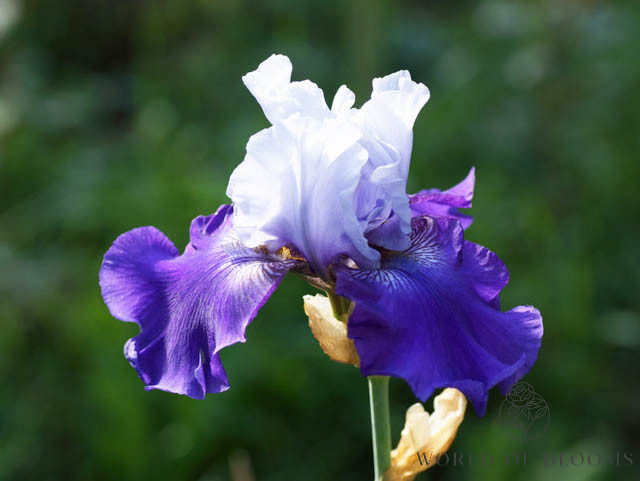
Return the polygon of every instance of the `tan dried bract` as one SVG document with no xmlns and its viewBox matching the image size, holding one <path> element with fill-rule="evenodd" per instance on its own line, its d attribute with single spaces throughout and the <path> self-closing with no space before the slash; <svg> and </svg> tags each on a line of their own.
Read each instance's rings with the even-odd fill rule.
<svg viewBox="0 0 640 481">
<path fill-rule="evenodd" d="M 389 473 L 389 481 L 411 481 L 421 472 L 435 465 L 437 455 L 447 451 L 455 438 L 459 427 L 464 417 L 467 401 L 464 395 L 455 388 L 447 388 L 434 399 L 434 412 L 430 415 L 419 402 L 407 409 L 405 426 L 401 433 L 401 438 L 396 449 L 391 452 L 391 465 Z M 427 464 L 418 458 L 418 454 L 426 456 Z"/>
<path fill-rule="evenodd" d="M 337 362 L 359 366 L 360 361 L 353 341 L 347 337 L 347 325 L 334 317 L 329 298 L 319 294 L 314 296 L 308 295 L 304 295 L 304 309 L 309 319 L 309 326 L 314 336 L 319 343 L 323 351 L 333 360 Z"/>
</svg>

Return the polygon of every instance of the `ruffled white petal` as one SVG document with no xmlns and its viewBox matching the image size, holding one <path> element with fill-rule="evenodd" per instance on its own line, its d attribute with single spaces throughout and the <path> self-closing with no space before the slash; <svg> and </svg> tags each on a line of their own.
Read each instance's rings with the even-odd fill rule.
<svg viewBox="0 0 640 481">
<path fill-rule="evenodd" d="M 338 115 L 343 115 L 348 113 L 353 106 L 355 102 L 355 94 L 345 85 L 339 86 L 339 88 L 334 97 L 331 108 L 331 113 Z"/>
<path fill-rule="evenodd" d="M 371 98 L 359 109 L 353 108 L 356 95 L 344 85 L 337 90 L 330 111 L 325 102 L 322 90 L 311 81 L 291 82 L 292 64 L 285 55 L 273 55 L 244 77 L 244 82 L 261 106 L 266 116 L 275 127 L 253 137 L 247 147 L 247 156 L 230 181 L 229 194 L 237 205 L 235 224 L 240 235 L 249 245 L 279 248 L 283 243 L 292 242 L 298 249 L 311 255 L 319 241 L 314 238 L 291 235 L 292 225 L 308 223 L 318 227 L 318 233 L 329 232 L 343 240 L 335 244 L 344 253 L 355 253 L 354 260 L 367 264 L 378 260 L 366 242 L 395 251 L 408 248 L 411 229 L 411 213 L 406 187 L 412 144 L 412 128 L 417 115 L 429 98 L 429 91 L 424 85 L 412 81 L 408 72 L 402 71 L 374 80 Z M 347 149 L 354 158 L 348 166 L 333 170 L 335 178 L 328 178 L 326 158 L 343 158 L 343 142 L 356 130 L 359 138 Z M 333 217 L 340 209 L 343 222 L 336 226 Z M 328 216 L 322 211 L 325 205 L 333 205 L 334 209 Z M 325 181 L 321 183 L 304 181 L 322 176 Z M 344 239 L 356 242 L 350 249 L 345 247 Z M 309 210 L 309 198 L 313 198 L 314 210 Z M 327 253 L 322 253 L 316 260 L 329 257 Z M 320 224 L 321 217 L 326 217 L 327 225 Z M 324 151 L 313 152 L 311 145 Z M 353 173 L 353 177 L 345 177 L 346 173 Z M 340 126 L 337 130 L 327 125 Z"/>
<path fill-rule="evenodd" d="M 324 275 L 330 263 L 339 255 L 347 255 L 361 265 L 377 265 L 380 254 L 369 246 L 355 212 L 357 189 L 361 181 L 361 171 L 367 160 L 367 153 L 358 143 L 362 133 L 354 124 L 330 118 L 321 123 L 294 116 L 254 135 L 249 141 L 245 158 L 232 174 L 226 194 L 235 202 L 234 226 L 242 241 L 251 248 L 263 245 L 272 250 L 291 244 L 297 248 L 320 274 Z"/>
<path fill-rule="evenodd" d="M 407 128 L 412 129 L 417 116 L 430 97 L 430 93 L 427 87 L 423 84 L 412 81 L 409 71 L 404 70 L 379 78 L 375 78 L 372 83 L 373 89 L 371 99 L 383 103 L 394 112 L 397 118 L 403 122 Z"/>
<path fill-rule="evenodd" d="M 243 81 L 262 108 L 267 118 L 272 124 L 285 119 L 295 114 L 299 114 L 305 117 L 323 118 L 329 115 L 329 110 L 325 101 L 323 92 L 316 84 L 308 80 L 297 82 L 291 82 L 292 65 L 288 57 L 281 55 L 273 55 L 266 60 L 262 62 L 256 70 L 245 75 Z"/>
</svg>

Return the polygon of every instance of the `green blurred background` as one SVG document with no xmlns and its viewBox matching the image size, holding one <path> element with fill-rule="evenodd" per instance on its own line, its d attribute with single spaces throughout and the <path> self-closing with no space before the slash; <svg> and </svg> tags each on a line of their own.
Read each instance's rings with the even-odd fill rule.
<svg viewBox="0 0 640 481">
<path fill-rule="evenodd" d="M 288 278 L 248 329 L 248 342 L 222 352 L 232 390 L 200 401 L 162 392 L 147 392 L 121 352 L 124 343 L 138 328 L 112 319 L 100 298 L 97 275 L 102 256 L 118 234 L 140 225 L 156 225 L 180 246 L 185 246 L 192 217 L 213 212 L 223 201 L 228 176 L 242 159 L 248 137 L 268 124 L 240 79 L 274 51 L 291 56 L 295 79 L 313 78 L 330 98 L 343 82 L 357 92 L 359 105 L 369 96 L 371 78 L 405 68 L 431 88 L 432 97 L 417 121 L 409 190 L 452 186 L 476 165 L 475 223 L 466 236 L 496 251 L 510 268 L 512 281 L 502 295 L 503 307 L 533 303 L 544 314 L 545 334 L 538 362 L 526 378 L 549 403 L 552 418 L 544 436 L 522 444 L 502 433 L 497 416 L 503 397 L 493 389 L 487 415 L 480 419 L 470 409 L 451 450 L 494 455 L 492 467 L 437 467 L 418 479 L 451 480 L 584 480 L 639 479 L 640 451 L 640 256 L 637 244 L 640 232 L 640 61 L 640 5 L 637 1 L 435 2 L 236 0 L 204 1 L 0 0 L 0 480 L 143 480 L 252 481 L 240 472 L 249 464 L 257 481 L 371 480 L 372 468 L 366 382 L 355 369 L 330 362 L 322 353 L 308 330 L 300 296 L 313 290 L 297 278 Z M 413 396 L 403 381 L 394 380 L 391 390 L 393 434 L 396 441 Z M 605 460 L 598 466 L 544 467 L 544 453 L 599 453 Z M 508 452 L 528 453 L 528 466 L 508 467 L 503 458 Z M 621 467 L 611 466 L 604 454 L 620 452 Z M 635 455 L 633 467 L 622 467 L 624 451 Z"/>
</svg>

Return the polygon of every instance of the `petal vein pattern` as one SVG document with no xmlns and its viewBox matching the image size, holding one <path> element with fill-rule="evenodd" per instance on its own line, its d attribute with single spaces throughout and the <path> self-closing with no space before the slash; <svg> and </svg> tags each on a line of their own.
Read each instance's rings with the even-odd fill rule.
<svg viewBox="0 0 640 481">
<path fill-rule="evenodd" d="M 348 324 L 348 334 L 354 341 L 361 360 L 362 375 L 391 375 L 405 379 L 419 398 L 425 401 L 436 388 L 455 387 L 466 394 L 479 414 L 484 414 L 489 389 L 496 384 L 504 390 L 528 371 L 535 361 L 542 337 L 542 319 L 539 312 L 531 306 L 520 306 L 505 312 L 500 311 L 496 298 L 508 279 L 507 269 L 497 256 L 485 248 L 463 239 L 463 228 L 456 219 L 423 217 L 413 219 L 412 244 L 408 251 L 384 253 L 379 270 L 358 270 L 342 267 L 337 271 L 337 292 L 355 302 L 355 308 Z"/>
<path fill-rule="evenodd" d="M 152 226 L 132 230 L 118 237 L 105 256 L 100 273 L 100 283 L 104 300 L 114 317 L 124 321 L 138 323 L 141 333 L 125 344 L 125 355 L 149 389 L 161 389 L 200 399 L 207 393 L 225 391 L 228 387 L 227 377 L 218 354 L 221 349 L 236 342 L 244 342 L 246 328 L 295 261 L 285 260 L 246 248 L 240 244 L 230 228 L 232 206 L 222 206 L 215 215 L 195 218 L 190 229 L 191 241 L 181 256 L 169 239 Z"/>
</svg>

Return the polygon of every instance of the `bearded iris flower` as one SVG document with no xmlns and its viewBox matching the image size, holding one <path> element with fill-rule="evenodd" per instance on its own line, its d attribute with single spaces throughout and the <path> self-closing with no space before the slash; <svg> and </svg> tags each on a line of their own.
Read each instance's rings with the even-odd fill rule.
<svg viewBox="0 0 640 481">
<path fill-rule="evenodd" d="M 508 269 L 493 252 L 463 238 L 472 219 L 458 209 L 471 207 L 475 176 L 473 168 L 463 182 L 448 190 L 429 189 L 410 196 L 406 194 L 414 121 L 429 98 L 429 90 L 402 71 L 374 80 L 371 97 L 361 108 L 354 108 L 355 95 L 345 86 L 340 87 L 329 109 L 321 89 L 311 81 L 291 82 L 292 65 L 287 57 L 275 54 L 242 79 L 272 125 L 249 138 L 244 159 L 230 177 L 227 193 L 233 204 L 221 206 L 214 215 L 196 217 L 190 227 L 190 240 L 182 255 L 165 235 L 153 227 L 137 228 L 119 236 L 106 254 L 99 274 L 103 298 L 114 318 L 139 324 L 141 333 L 126 343 L 124 354 L 149 389 L 161 389 L 199 399 L 230 387 L 218 353 L 225 347 L 245 340 L 245 330 L 288 271 L 302 274 L 314 284 L 351 301 L 354 307 L 347 324 L 349 336 L 355 343 L 363 376 L 392 376 L 404 379 L 423 402 L 439 387 L 456 387 L 470 399 L 479 415 L 484 414 L 489 390 L 497 384 L 503 392 L 530 369 L 537 357 L 543 329 L 540 313 L 529 305 L 502 312 L 499 305 L 499 293 L 508 281 Z"/>
</svg>

